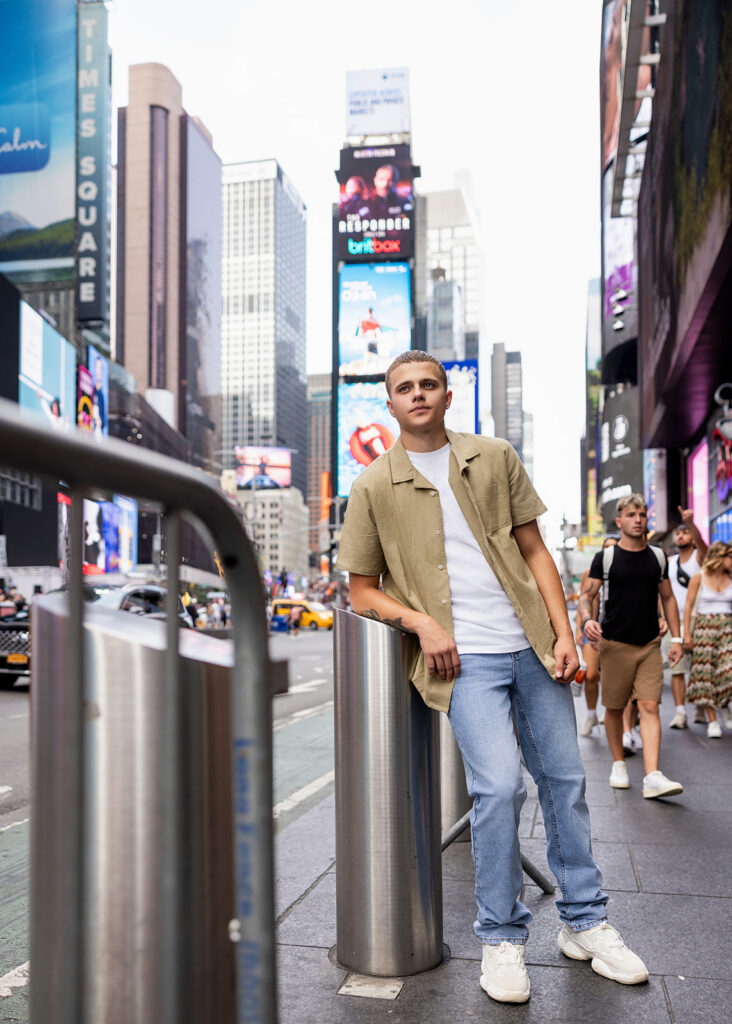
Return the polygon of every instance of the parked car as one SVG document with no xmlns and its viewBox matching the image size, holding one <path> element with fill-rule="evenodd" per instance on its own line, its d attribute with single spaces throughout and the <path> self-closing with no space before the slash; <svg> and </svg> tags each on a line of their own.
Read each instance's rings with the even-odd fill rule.
<svg viewBox="0 0 732 1024">
<path fill-rule="evenodd" d="M 155 583 L 131 583 L 120 585 L 104 582 L 97 583 L 86 580 L 83 590 L 84 600 L 90 603 L 98 603 L 99 607 L 113 608 L 153 618 L 164 619 L 166 612 L 165 605 L 167 592 L 165 587 Z M 192 621 L 179 595 L 178 600 L 178 616 L 182 627 L 192 627 Z"/>
<path fill-rule="evenodd" d="M 4 616 L 0 621 L 0 687 L 12 687 L 20 677 L 30 678 L 31 662 L 29 613 L 26 609 L 13 615 Z"/>
<path fill-rule="evenodd" d="M 292 608 L 296 606 L 303 608 L 302 616 L 300 620 L 300 627 L 315 630 L 319 628 L 333 629 L 333 611 L 325 608 L 322 603 L 313 601 L 293 599 L 275 598 L 272 602 L 271 620 L 273 624 L 277 618 L 283 616 L 288 616 Z"/>
</svg>

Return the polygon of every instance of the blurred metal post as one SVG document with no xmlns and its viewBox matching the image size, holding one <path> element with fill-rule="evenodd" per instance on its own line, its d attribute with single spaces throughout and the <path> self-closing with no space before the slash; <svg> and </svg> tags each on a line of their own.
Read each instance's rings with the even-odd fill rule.
<svg viewBox="0 0 732 1024">
<path fill-rule="evenodd" d="M 404 976 L 431 969 L 442 961 L 442 900 L 440 834 L 438 713 L 428 709 L 409 681 L 409 670 L 415 651 L 415 638 L 383 623 L 336 608 L 334 627 L 336 826 L 337 957 L 340 964 L 361 973 L 380 976 Z"/>
<path fill-rule="evenodd" d="M 471 810 L 473 802 L 468 793 L 462 756 L 447 716 L 443 714 L 440 718 L 440 781 L 441 803 L 441 829 L 443 836 L 467 813 Z M 470 831 L 469 827 L 461 832 L 455 841 L 462 842 L 470 841 Z"/>
</svg>

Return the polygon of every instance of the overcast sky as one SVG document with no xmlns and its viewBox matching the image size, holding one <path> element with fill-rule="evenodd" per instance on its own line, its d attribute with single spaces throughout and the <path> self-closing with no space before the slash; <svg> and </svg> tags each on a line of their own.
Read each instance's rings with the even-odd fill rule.
<svg viewBox="0 0 732 1024">
<path fill-rule="evenodd" d="M 549 509 L 552 534 L 563 513 L 572 521 L 579 519 L 579 444 L 584 422 L 584 356 L 587 286 L 600 270 L 598 70 L 602 0 L 465 0 L 433 5 L 409 0 L 387 6 L 316 0 L 114 0 L 110 5 L 110 41 L 114 54 L 114 108 L 127 102 L 127 66 L 152 60 L 167 65 L 182 84 L 184 109 L 204 120 L 224 163 L 276 156 L 308 206 L 308 372 L 330 370 L 330 205 L 338 197 L 333 173 L 344 134 L 345 70 L 405 66 L 410 70 L 413 158 L 422 168 L 419 191 L 452 187 L 458 170 L 470 171 L 485 242 L 485 369 L 493 342 L 523 352 L 525 406 L 535 420 L 535 483 Z"/>
</svg>

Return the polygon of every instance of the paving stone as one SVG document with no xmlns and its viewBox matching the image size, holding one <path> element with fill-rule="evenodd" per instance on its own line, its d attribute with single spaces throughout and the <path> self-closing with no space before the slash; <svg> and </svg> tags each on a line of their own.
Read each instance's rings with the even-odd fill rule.
<svg viewBox="0 0 732 1024">
<path fill-rule="evenodd" d="M 276 884 L 275 901 L 277 918 L 305 892 L 321 874 L 334 865 L 335 847 L 334 796 L 332 795 L 274 836 Z M 307 850 L 307 857 L 301 855 Z"/>
<path fill-rule="evenodd" d="M 732 876 L 729 870 L 730 853 L 728 845 L 714 845 L 701 849 L 685 844 L 668 845 L 656 843 L 632 842 L 633 858 L 644 892 L 707 896 L 732 897 Z"/>
<path fill-rule="evenodd" d="M 732 1015 L 732 982 L 709 981 L 692 978 L 666 977 L 665 981 L 674 1017 L 675 1024 L 728 1024 Z"/>
</svg>

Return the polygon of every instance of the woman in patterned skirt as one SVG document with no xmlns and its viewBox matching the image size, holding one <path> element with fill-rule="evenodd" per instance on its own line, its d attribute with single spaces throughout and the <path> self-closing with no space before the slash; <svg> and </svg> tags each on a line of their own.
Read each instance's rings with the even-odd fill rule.
<svg viewBox="0 0 732 1024">
<path fill-rule="evenodd" d="M 708 719 L 707 734 L 711 739 L 723 736 L 716 715 L 716 708 L 726 706 L 732 697 L 732 569 L 732 544 L 717 541 L 709 547 L 703 562 L 701 572 L 691 578 L 684 618 L 685 647 L 692 652 L 692 661 L 686 698 L 688 702 L 705 707 Z M 692 609 L 695 615 L 695 623 L 692 636 L 691 623 Z"/>
</svg>

